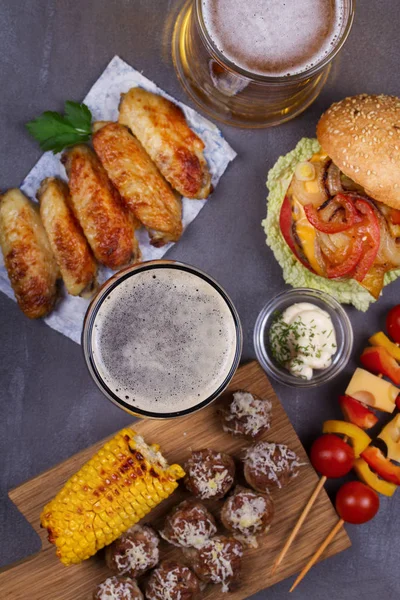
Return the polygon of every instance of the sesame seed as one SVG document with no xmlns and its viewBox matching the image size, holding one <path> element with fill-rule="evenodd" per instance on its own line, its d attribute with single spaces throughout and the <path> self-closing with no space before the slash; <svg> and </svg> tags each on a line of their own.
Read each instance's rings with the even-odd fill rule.
<svg viewBox="0 0 400 600">
<path fill-rule="evenodd" d="M 394 189 L 397 189 L 399 187 L 397 183 L 394 184 Z"/>
<path fill-rule="evenodd" d="M 371 169 L 370 171 L 368 168 L 367 173 L 368 176 L 371 175 Z"/>
</svg>

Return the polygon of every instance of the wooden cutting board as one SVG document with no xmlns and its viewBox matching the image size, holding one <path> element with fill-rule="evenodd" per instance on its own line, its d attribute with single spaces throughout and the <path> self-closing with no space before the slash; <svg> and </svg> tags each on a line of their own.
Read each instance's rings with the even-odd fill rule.
<svg viewBox="0 0 400 600">
<path fill-rule="evenodd" d="M 148 443 L 158 442 L 169 462 L 183 463 L 191 450 L 207 447 L 230 453 L 238 459 L 246 443 L 223 432 L 216 413 L 217 405 L 228 400 L 232 391 L 244 389 L 271 400 L 273 404 L 272 429 L 263 437 L 269 441 L 288 444 L 307 463 L 296 478 L 285 489 L 273 491 L 275 506 L 275 517 L 269 533 L 260 544 L 259 549 L 246 549 L 243 562 L 243 579 L 241 587 L 236 591 L 228 595 L 221 593 L 219 586 L 209 586 L 203 594 L 203 598 L 215 600 L 229 599 L 242 600 L 298 572 L 339 519 L 326 493 L 322 492 L 280 569 L 274 576 L 270 575 L 272 564 L 318 481 L 318 477 L 309 463 L 305 452 L 286 414 L 259 363 L 253 362 L 239 368 L 227 391 L 218 402 L 196 414 L 178 419 L 165 421 L 144 420 L 134 424 L 134 429 L 144 436 Z M 59 490 L 67 479 L 91 457 L 106 440 L 103 440 L 9 492 L 9 496 L 41 538 L 42 548 L 38 554 L 3 570 L 0 574 L 0 597 L 6 600 L 89 600 L 96 585 L 110 575 L 101 552 L 94 557 L 80 564 L 69 567 L 63 566 L 56 557 L 54 548 L 47 540 L 45 531 L 41 529 L 39 520 L 42 508 Z M 144 520 L 158 527 L 167 511 L 188 494 L 181 487 Z M 348 548 L 352 544 L 343 528 L 324 554 L 323 559 Z M 180 557 L 180 551 L 161 542 L 162 557 Z M 208 505 L 217 514 L 218 506 Z"/>
</svg>

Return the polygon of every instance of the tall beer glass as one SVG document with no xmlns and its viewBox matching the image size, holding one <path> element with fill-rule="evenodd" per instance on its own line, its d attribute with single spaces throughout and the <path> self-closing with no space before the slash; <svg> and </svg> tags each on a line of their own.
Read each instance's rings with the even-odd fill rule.
<svg viewBox="0 0 400 600">
<path fill-rule="evenodd" d="M 354 15 L 354 0 L 264 0 L 189 0 L 184 5 L 175 24 L 172 46 L 173 60 L 178 77 L 185 90 L 201 109 L 214 119 L 241 127 L 265 127 L 279 124 L 295 117 L 303 111 L 316 99 L 327 79 L 332 61 L 342 47 L 350 31 Z M 254 25 L 254 40 L 250 39 Z"/>
</svg>

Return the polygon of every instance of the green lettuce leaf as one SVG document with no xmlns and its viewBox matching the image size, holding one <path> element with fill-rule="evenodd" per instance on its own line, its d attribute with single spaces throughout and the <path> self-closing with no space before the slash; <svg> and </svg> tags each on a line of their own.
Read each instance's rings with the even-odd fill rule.
<svg viewBox="0 0 400 600">
<path fill-rule="evenodd" d="M 275 257 L 282 269 L 285 282 L 295 287 L 304 287 L 316 289 L 326 292 L 335 297 L 338 302 L 345 304 L 351 304 L 361 311 L 366 311 L 375 299 L 359 283 L 352 279 L 339 281 L 326 279 L 312 273 L 297 260 L 283 238 L 279 225 L 279 216 L 283 200 L 297 163 L 309 159 L 312 155 L 320 150 L 320 145 L 316 139 L 303 138 L 297 145 L 295 149 L 284 156 L 280 157 L 274 166 L 269 172 L 267 182 L 269 193 L 267 201 L 267 217 L 262 223 L 267 237 L 266 242 L 273 252 Z M 400 276 L 400 270 L 395 270 L 385 274 L 385 285 L 389 284 Z"/>
</svg>

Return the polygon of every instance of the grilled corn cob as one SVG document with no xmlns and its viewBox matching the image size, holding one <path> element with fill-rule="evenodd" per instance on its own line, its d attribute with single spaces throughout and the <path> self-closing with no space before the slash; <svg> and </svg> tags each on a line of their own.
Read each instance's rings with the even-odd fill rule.
<svg viewBox="0 0 400 600">
<path fill-rule="evenodd" d="M 182 468 L 176 464 L 169 466 L 159 451 L 159 445 L 147 446 L 143 439 L 131 429 L 123 429 L 100 449 L 75 475 L 70 478 L 55 498 L 44 507 L 41 516 L 41 526 L 47 528 L 49 541 L 57 546 L 57 555 L 63 564 L 68 565 L 81 562 L 112 542 L 147 514 L 164 499 L 171 495 L 178 485 L 177 480 L 185 475 Z"/>
</svg>

